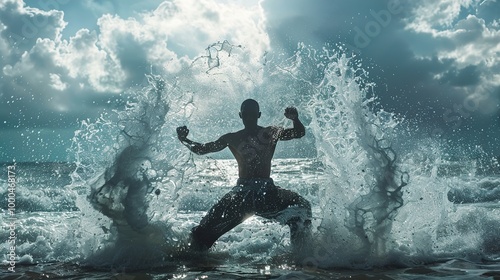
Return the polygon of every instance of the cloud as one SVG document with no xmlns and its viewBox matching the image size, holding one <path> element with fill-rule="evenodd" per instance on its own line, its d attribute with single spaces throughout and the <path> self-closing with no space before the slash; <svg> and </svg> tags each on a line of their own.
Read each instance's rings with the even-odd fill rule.
<svg viewBox="0 0 500 280">
<path fill-rule="evenodd" d="M 498 109 L 490 104 L 499 104 L 498 95 L 492 94 L 500 85 L 498 71 L 500 67 L 500 29 L 496 19 L 491 16 L 490 10 L 500 10 L 500 5 L 494 1 L 474 1 L 470 0 L 454 1 L 422 1 L 415 5 L 410 17 L 406 19 L 406 30 L 416 34 L 415 39 L 422 38 L 426 41 L 432 41 L 433 50 L 427 49 L 421 53 L 418 43 L 411 48 L 415 53 L 423 57 L 435 56 L 442 61 L 453 61 L 450 67 L 437 74 L 435 78 L 446 85 L 454 86 L 452 90 L 448 87 L 448 91 L 463 99 L 475 100 L 478 104 L 478 108 L 474 113 L 493 115 L 497 113 Z"/>
<path fill-rule="evenodd" d="M 269 48 L 269 39 L 263 25 L 263 15 L 257 1 L 234 2 L 182 0 L 166 1 L 153 0 L 145 1 L 88 1 L 80 3 L 58 0 L 48 3 L 41 1 L 28 1 L 34 6 L 28 6 L 21 0 L 6 0 L 0 2 L 0 99 L 4 106 L 0 113 L 0 133 L 5 147 L 19 147 L 9 152 L 0 152 L 0 158 L 15 155 L 19 158 L 20 145 L 31 145 L 30 149 L 37 149 L 35 142 L 23 143 L 17 140 L 27 131 L 42 130 L 45 143 L 68 143 L 67 135 L 71 135 L 81 119 L 94 119 L 109 108 L 122 108 L 130 88 L 145 86 L 145 74 L 154 73 L 175 81 L 177 76 L 184 77 L 185 90 L 192 93 L 194 89 L 189 87 L 195 79 L 197 84 L 198 120 L 213 113 L 209 108 L 211 100 L 216 100 L 220 94 L 227 93 L 227 101 L 239 98 L 238 92 L 251 90 L 257 77 L 251 77 L 248 81 L 235 85 L 224 81 L 240 79 L 244 76 L 249 76 L 261 67 L 260 60 Z M 230 58 L 225 50 L 220 53 L 222 59 L 236 61 L 206 73 L 209 68 L 207 61 L 208 46 L 226 40 L 234 45 Z M 214 56 L 221 45 L 215 45 L 210 50 Z M 78 15 L 77 20 L 66 16 L 66 11 L 71 15 Z M 187 69 L 193 69 L 192 74 L 181 74 Z M 54 131 L 53 139 L 48 139 L 50 131 Z M 69 24 L 73 33 L 65 29 Z M 43 160 L 55 160 L 49 156 Z M 62 144 L 58 144 L 61 150 L 65 149 Z M 62 159 L 60 154 L 56 160 Z"/>
<path fill-rule="evenodd" d="M 67 57 L 79 52 L 72 52 L 66 41 L 62 41 L 60 35 L 66 24 L 63 18 L 63 12 L 55 10 L 46 11 L 25 6 L 23 1 L 11 1 L 3 2 L 0 8 L 2 30 L 0 37 L 4 43 L 2 47 L 8 50 L 0 67 L 2 73 L 0 83 L 0 91 L 5 108 L 0 114 L 4 121 L 0 126 L 9 127 L 65 127 L 73 125 L 76 119 L 86 113 L 81 105 L 87 92 L 76 85 L 88 82 L 80 77 L 71 76 L 72 68 L 69 63 Z"/>
<path fill-rule="evenodd" d="M 153 70 L 158 74 L 173 75 L 189 65 L 193 59 L 205 54 L 205 48 L 212 43 L 225 40 L 245 47 L 250 57 L 261 57 L 268 48 L 268 38 L 261 24 L 260 9 L 249 9 L 232 4 L 223 5 L 217 2 L 181 1 L 165 1 L 152 11 L 144 11 L 126 19 L 116 15 L 104 14 L 97 20 L 98 30 L 81 29 L 66 40 L 61 35 L 66 25 L 63 12 L 56 10 L 45 11 L 27 6 L 20 0 L 10 0 L 0 3 L 0 48 L 6 51 L 2 58 L 0 88 L 1 98 L 10 105 L 0 114 L 6 121 L 0 126 L 19 127 L 35 125 L 39 127 L 58 125 L 45 123 L 52 116 L 60 116 L 68 126 L 72 121 L 76 126 L 76 119 L 95 116 L 110 100 L 119 99 L 119 94 L 144 82 L 146 74 Z M 111 11 L 114 1 L 101 2 L 87 1 L 86 5 L 98 11 Z"/>
<path fill-rule="evenodd" d="M 386 0 L 360 1 L 315 1 L 316 5 L 303 1 L 264 0 L 262 4 L 265 11 L 272 46 L 280 47 L 289 52 L 294 52 L 296 40 L 321 48 L 326 43 L 333 47 L 337 44 L 345 45 L 346 53 L 354 53 L 368 71 L 370 77 L 376 84 L 375 92 L 383 108 L 418 122 L 420 126 L 429 131 L 437 128 L 449 131 L 456 124 L 447 122 L 446 114 L 451 111 L 454 117 L 460 116 L 464 131 L 483 139 L 492 139 L 500 136 L 490 128 L 493 121 L 484 122 L 485 118 L 496 121 L 500 102 L 500 69 L 499 54 L 500 41 L 498 12 L 500 7 L 499 1 L 453 0 L 396 1 Z M 472 124 L 466 128 L 463 115 L 467 116 Z M 390 4 L 397 6 L 391 13 Z M 496 145 L 496 153 L 500 153 L 500 146 Z M 466 112 L 459 116 L 457 109 Z"/>
<path fill-rule="evenodd" d="M 11 47 L 8 53 L 10 59 L 15 59 L 15 57 L 30 49 L 35 43 L 38 38 L 56 38 L 64 28 L 66 24 L 63 19 L 63 12 L 55 10 L 45 11 L 36 8 L 26 7 L 22 0 L 5 0 L 0 5 L 0 21 L 3 26 L 2 35 L 2 39 L 8 43 Z"/>
<path fill-rule="evenodd" d="M 294 0 L 231 1 L 227 0 L 197 1 L 193 0 L 99 1 L 69 2 L 42 10 L 44 1 L 29 1 L 31 7 L 20 0 L 3 0 L 0 5 L 0 100 L 6 107 L 0 113 L 1 128 L 62 127 L 75 127 L 78 119 L 93 118 L 106 108 L 121 105 L 129 88 L 144 84 L 144 74 L 153 72 L 169 78 L 184 77 L 185 91 L 196 92 L 198 121 L 215 113 L 210 108 L 223 92 L 228 104 L 252 93 L 262 78 L 261 59 L 268 50 L 293 54 L 299 41 L 320 48 L 326 43 L 334 47 L 338 43 L 347 45 L 347 52 L 354 52 L 377 84 L 376 91 L 386 109 L 414 118 L 424 117 L 436 123 L 450 106 L 470 101 L 477 105 L 471 114 L 494 115 L 497 111 L 500 83 L 500 37 L 499 2 L 494 0 L 476 0 L 408 1 L 384 0 L 362 1 L 320 0 L 313 2 Z M 227 40 L 233 45 L 232 54 L 220 51 L 221 58 L 232 61 L 212 70 L 207 75 L 209 50 L 214 55 L 222 44 L 206 49 L 209 45 Z M 87 19 L 67 17 L 84 11 Z M 189 79 L 196 82 L 198 88 L 189 88 Z M 185 74 L 187 68 L 198 74 Z M 235 84 L 227 81 L 245 81 Z"/>
<path fill-rule="evenodd" d="M 58 74 L 50 73 L 49 76 L 50 76 L 51 86 L 55 89 L 60 91 L 64 91 L 67 87 L 67 84 L 63 82 L 62 82 L 60 77 Z"/>
<path fill-rule="evenodd" d="M 478 15 L 483 14 L 484 6 L 493 5 L 494 1 L 474 1 L 470 0 L 454 1 L 447 0 L 445 1 L 423 1 L 415 6 L 410 16 L 406 19 L 406 29 L 419 35 L 419 38 L 432 38 L 434 48 L 433 53 L 437 55 L 440 59 L 453 59 L 457 67 L 462 68 L 471 65 L 475 65 L 484 64 L 485 67 L 490 67 L 500 63 L 500 59 L 497 54 L 500 50 L 500 30 L 495 20 L 490 20 L 479 17 Z M 419 49 L 420 45 L 416 44 L 413 49 L 418 54 L 428 56 L 428 53 L 419 53 Z M 494 5 L 498 10 L 500 5 Z"/>
<path fill-rule="evenodd" d="M 414 30 L 417 32 L 428 33 L 433 33 L 438 32 L 441 28 L 445 29 L 451 27 L 459 16 L 463 9 L 467 9 L 479 2 L 479 0 L 442 0 L 440 1 L 424 0 L 415 5 L 411 13 L 413 15 L 409 18 L 407 28 Z"/>
<path fill-rule="evenodd" d="M 477 66 L 471 65 L 459 70 L 457 69 L 451 69 L 446 72 L 440 80 L 441 82 L 448 83 L 453 86 L 458 86 L 460 87 L 477 85 L 480 81 L 480 72 Z"/>
</svg>

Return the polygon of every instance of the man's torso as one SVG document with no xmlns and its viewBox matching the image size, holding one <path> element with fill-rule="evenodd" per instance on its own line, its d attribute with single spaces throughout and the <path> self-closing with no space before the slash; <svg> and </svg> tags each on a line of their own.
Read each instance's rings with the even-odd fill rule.
<svg viewBox="0 0 500 280">
<path fill-rule="evenodd" d="M 269 178 L 271 169 L 271 161 L 274 154 L 279 135 L 282 129 L 277 127 L 258 127 L 256 130 L 252 131 L 244 129 L 234 133 L 226 134 L 224 138 L 238 163 L 240 178 Z"/>
</svg>

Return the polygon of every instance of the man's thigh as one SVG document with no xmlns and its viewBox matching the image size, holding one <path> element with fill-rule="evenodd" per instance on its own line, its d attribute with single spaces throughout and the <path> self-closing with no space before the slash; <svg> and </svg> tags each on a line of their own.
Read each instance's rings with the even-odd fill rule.
<svg viewBox="0 0 500 280">
<path fill-rule="evenodd" d="M 208 212 L 205 217 L 201 220 L 200 225 L 204 227 L 211 228 L 224 232 L 242 222 L 249 212 L 253 213 L 253 209 L 249 204 L 250 200 L 245 198 L 245 193 L 231 191 L 222 197 Z"/>
<path fill-rule="evenodd" d="M 296 206 L 310 209 L 310 203 L 298 194 L 294 192 L 280 187 L 274 186 L 274 187 L 266 189 L 266 191 L 261 193 L 256 197 L 255 202 L 255 211 L 257 215 L 267 218 L 273 218 L 277 215 L 282 211 L 292 206 Z"/>
</svg>

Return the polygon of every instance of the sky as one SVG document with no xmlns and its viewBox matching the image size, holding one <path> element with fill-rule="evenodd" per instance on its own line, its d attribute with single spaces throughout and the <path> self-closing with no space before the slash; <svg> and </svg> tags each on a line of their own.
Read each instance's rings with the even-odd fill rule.
<svg viewBox="0 0 500 280">
<path fill-rule="evenodd" d="M 205 0 L 140 1 L 124 0 L 0 0 L 0 162 L 21 161 L 66 161 L 70 140 L 82 120 L 97 118 L 102 112 L 123 107 L 123 93 L 144 83 L 145 75 L 153 70 L 158 74 L 172 76 L 205 52 L 208 45 L 225 40 L 236 43 L 249 52 L 248 61 L 272 51 L 293 54 L 300 42 L 318 49 L 327 46 L 344 50 L 361 58 L 376 86 L 376 93 L 383 108 L 416 123 L 416 127 L 464 145 L 477 146 L 494 155 L 500 155 L 500 0 L 494 0 L 306 0 L 266 0 L 256 1 Z"/>
</svg>

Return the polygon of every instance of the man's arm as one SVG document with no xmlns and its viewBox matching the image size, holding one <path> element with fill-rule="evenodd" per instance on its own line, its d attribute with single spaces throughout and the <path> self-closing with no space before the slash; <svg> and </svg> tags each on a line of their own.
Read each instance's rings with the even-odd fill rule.
<svg viewBox="0 0 500 280">
<path fill-rule="evenodd" d="M 217 152 L 222 150 L 228 146 L 228 144 L 225 140 L 224 136 L 221 137 L 216 141 L 203 144 L 192 141 L 187 138 L 189 131 L 186 126 L 182 126 L 177 128 L 178 139 L 187 147 L 194 153 L 201 155 L 209 153 Z"/>
<path fill-rule="evenodd" d="M 289 140 L 303 137 L 305 134 L 305 128 L 304 126 L 299 119 L 297 109 L 293 107 L 289 107 L 285 109 L 285 117 L 293 121 L 293 128 L 285 129 L 280 134 L 278 139 L 281 140 Z"/>
</svg>

